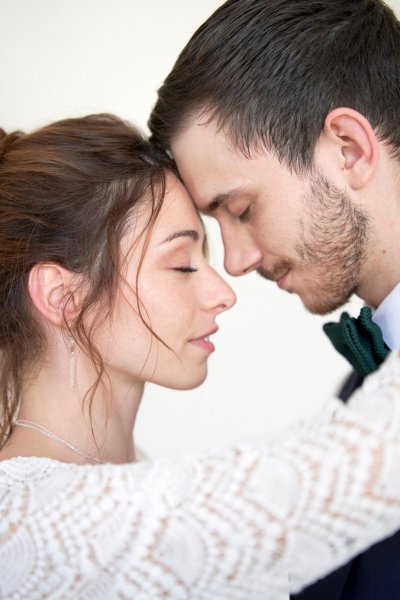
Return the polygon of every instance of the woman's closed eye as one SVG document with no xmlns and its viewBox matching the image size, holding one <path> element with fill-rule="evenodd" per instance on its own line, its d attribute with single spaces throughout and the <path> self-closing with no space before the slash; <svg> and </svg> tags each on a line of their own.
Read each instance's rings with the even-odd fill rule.
<svg viewBox="0 0 400 600">
<path fill-rule="evenodd" d="M 197 271 L 198 269 L 190 267 L 175 267 L 174 270 L 179 272 L 186 273 L 192 273 Z"/>
</svg>

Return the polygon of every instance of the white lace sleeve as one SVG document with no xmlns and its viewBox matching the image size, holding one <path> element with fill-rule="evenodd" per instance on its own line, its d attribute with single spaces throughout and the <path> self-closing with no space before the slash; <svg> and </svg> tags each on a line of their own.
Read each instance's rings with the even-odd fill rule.
<svg viewBox="0 0 400 600">
<path fill-rule="evenodd" d="M 166 460 L 130 465 L 77 466 L 40 458 L 18 458 L 0 463 L 0 597 L 8 599 L 71 598 L 77 599 L 194 600 L 282 600 L 288 598 L 288 585 L 293 592 L 343 563 L 364 548 L 395 531 L 400 525 L 400 359 L 394 354 L 356 395 L 348 407 L 335 400 L 330 400 L 314 421 L 296 428 L 273 443 L 251 443 L 201 456 L 189 456 L 178 462 Z"/>
</svg>

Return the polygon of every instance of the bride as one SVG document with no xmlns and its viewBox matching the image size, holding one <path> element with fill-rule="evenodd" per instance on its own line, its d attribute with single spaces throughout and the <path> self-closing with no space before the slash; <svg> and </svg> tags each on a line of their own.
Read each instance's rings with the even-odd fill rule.
<svg viewBox="0 0 400 600">
<path fill-rule="evenodd" d="M 0 598 L 107 598 L 220 600 L 281 599 L 340 565 L 361 550 L 400 528 L 400 487 L 397 483 L 400 460 L 400 360 L 394 353 L 346 407 L 333 398 L 314 419 L 274 439 L 240 444 L 233 448 L 173 460 L 135 461 L 134 425 L 146 381 L 176 389 L 189 389 L 201 384 L 207 374 L 207 361 L 215 346 L 210 338 L 217 330 L 216 317 L 236 302 L 232 289 L 206 262 L 204 227 L 171 162 L 150 146 L 132 126 L 109 114 L 57 122 L 27 135 L 0 133 L 0 340 L 1 356 L 0 483 Z"/>
</svg>

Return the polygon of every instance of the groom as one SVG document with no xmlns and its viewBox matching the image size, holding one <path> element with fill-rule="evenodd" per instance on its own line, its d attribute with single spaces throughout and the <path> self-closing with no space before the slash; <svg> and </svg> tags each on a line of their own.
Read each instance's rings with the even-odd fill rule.
<svg viewBox="0 0 400 600">
<path fill-rule="evenodd" d="M 225 249 L 225 267 L 230 274 L 239 276 L 255 269 L 261 276 L 276 282 L 281 289 L 298 294 L 309 311 L 323 315 L 344 304 L 354 292 L 375 310 L 374 319 L 380 325 L 386 344 L 391 348 L 400 348 L 400 26 L 392 11 L 380 0 L 227 0 L 192 37 L 161 89 L 149 123 L 154 143 L 172 152 L 183 180 L 199 209 L 219 220 Z M 395 600 L 400 597 L 400 533 L 368 550 L 348 564 L 294 597 L 300 600 Z"/>
</svg>

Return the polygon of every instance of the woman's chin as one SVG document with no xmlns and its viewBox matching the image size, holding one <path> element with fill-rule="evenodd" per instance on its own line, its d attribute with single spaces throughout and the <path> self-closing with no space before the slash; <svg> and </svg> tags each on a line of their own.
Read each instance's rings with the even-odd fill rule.
<svg viewBox="0 0 400 600">
<path fill-rule="evenodd" d="M 189 390 L 194 389 L 202 385 L 207 377 L 208 371 L 206 367 L 200 371 L 200 370 L 193 374 L 186 371 L 180 376 L 179 375 L 173 380 L 166 382 L 160 383 L 160 385 L 173 389 L 180 390 Z"/>
</svg>

